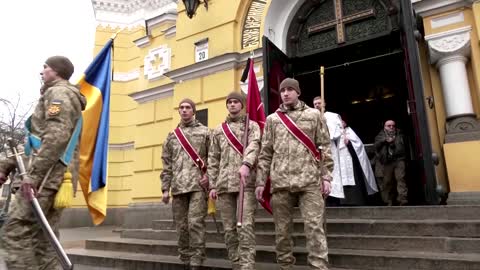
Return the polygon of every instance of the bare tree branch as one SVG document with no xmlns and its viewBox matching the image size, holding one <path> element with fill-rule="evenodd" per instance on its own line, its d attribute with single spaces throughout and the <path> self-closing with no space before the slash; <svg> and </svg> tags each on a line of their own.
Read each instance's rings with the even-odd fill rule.
<svg viewBox="0 0 480 270">
<path fill-rule="evenodd" d="M 19 92 L 16 97 L 14 102 L 4 98 L 0 98 L 0 103 L 3 103 L 3 109 L 0 113 L 0 152 L 4 152 L 5 145 L 7 138 L 13 138 L 15 142 L 19 144 L 23 143 L 25 135 L 24 126 L 24 122 L 27 116 L 31 113 L 33 106 L 33 102 L 26 104 L 22 104 L 22 96 Z M 6 111 L 8 113 L 3 113 Z"/>
</svg>

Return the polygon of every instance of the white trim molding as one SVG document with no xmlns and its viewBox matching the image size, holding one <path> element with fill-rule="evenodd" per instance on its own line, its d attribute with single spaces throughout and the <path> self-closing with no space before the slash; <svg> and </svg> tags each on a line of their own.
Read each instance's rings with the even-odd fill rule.
<svg viewBox="0 0 480 270">
<path fill-rule="evenodd" d="M 148 47 L 151 43 L 150 44 L 151 38 L 149 35 L 147 35 L 133 41 L 137 47 L 142 48 Z"/>
<path fill-rule="evenodd" d="M 95 17 L 98 25 L 106 27 L 108 26 L 114 28 L 132 28 L 140 26 L 145 26 L 145 21 L 166 13 L 177 13 L 177 0 L 143 0 L 139 1 L 115 0 L 92 0 L 92 5 L 95 13 Z"/>
<path fill-rule="evenodd" d="M 470 91 L 466 66 L 471 53 L 471 26 L 460 28 L 431 35 L 424 37 L 428 44 L 430 60 L 431 64 L 435 64 L 439 72 L 442 89 L 443 98 L 445 105 L 446 117 L 449 119 L 467 115 L 474 115 L 471 95 Z"/>
<path fill-rule="evenodd" d="M 140 75 L 140 69 L 137 68 L 128 72 L 114 72 L 113 77 L 113 81 L 120 82 L 126 82 L 138 79 Z"/>
<path fill-rule="evenodd" d="M 173 92 L 175 83 L 171 83 L 141 91 L 130 94 L 128 95 L 132 98 L 138 103 L 141 104 L 161 99 L 167 97 L 173 96 Z"/>
<path fill-rule="evenodd" d="M 435 29 L 441 27 L 457 23 L 465 22 L 463 21 L 465 20 L 463 11 L 462 11 L 451 14 L 448 14 L 448 15 L 435 18 L 431 19 L 430 22 L 432 29 Z"/>
<path fill-rule="evenodd" d="M 476 0 L 412 0 L 413 7 L 416 13 L 417 14 L 423 17 L 438 14 L 456 9 L 464 7 L 471 7 Z"/>
<path fill-rule="evenodd" d="M 132 141 L 129 142 L 116 144 L 109 144 L 109 150 L 120 151 L 133 150 L 135 146 L 135 143 Z"/>
<path fill-rule="evenodd" d="M 164 30 L 163 32 L 165 36 L 165 38 L 170 38 L 176 35 L 176 25 L 174 25 Z"/>
<path fill-rule="evenodd" d="M 468 26 L 426 36 L 425 37 L 426 42 L 427 40 L 429 50 L 430 62 L 433 64 L 437 63 L 439 60 L 450 56 L 461 55 L 465 57 L 469 57 L 471 49 L 470 42 L 470 33 L 473 27 L 469 26 Z"/>
<path fill-rule="evenodd" d="M 148 78 L 149 81 L 156 80 L 160 79 L 165 73 L 170 70 L 171 66 L 171 58 L 172 50 L 165 44 L 156 48 L 150 49 L 148 54 L 144 58 L 144 76 Z M 161 62 L 157 64 L 157 61 Z"/>
<path fill-rule="evenodd" d="M 197 78 L 206 76 L 223 71 L 230 70 L 240 67 L 246 64 L 247 59 L 251 56 L 251 52 L 240 53 L 237 52 L 233 53 L 228 53 L 208 59 L 204 61 L 196 63 L 180 68 L 167 72 L 164 75 L 176 82 L 180 82 Z M 257 62 L 261 60 L 263 55 L 262 52 L 262 48 L 254 49 L 254 60 Z"/>
</svg>

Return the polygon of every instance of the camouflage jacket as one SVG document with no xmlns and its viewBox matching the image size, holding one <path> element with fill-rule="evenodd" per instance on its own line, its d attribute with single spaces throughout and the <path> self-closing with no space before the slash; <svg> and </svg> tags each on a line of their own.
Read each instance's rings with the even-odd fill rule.
<svg viewBox="0 0 480 270">
<path fill-rule="evenodd" d="M 195 164 L 187 153 L 186 153 L 177 139 L 173 131 L 168 134 L 168 135 L 163 145 L 162 156 L 163 166 L 163 170 L 160 176 L 162 183 L 162 191 L 167 191 L 171 189 L 172 195 L 177 195 L 194 191 L 201 191 L 203 190 L 199 183 L 202 176 L 202 172 Z M 205 163 L 207 162 L 208 150 L 208 146 L 210 142 L 210 134 L 209 129 L 196 120 L 189 123 L 181 123 L 177 126 L 181 128 L 187 139 Z"/>
<path fill-rule="evenodd" d="M 332 180 L 333 162 L 331 155 L 329 133 L 325 122 L 318 110 L 308 107 L 304 102 L 300 101 L 291 109 L 287 109 L 282 104 L 278 110 L 286 113 L 296 124 L 321 150 L 322 158 L 322 162 L 317 162 L 306 147 L 287 130 L 276 113 L 272 114 L 267 117 L 266 123 L 262 140 L 262 145 L 259 157 L 256 181 L 256 186 L 263 186 L 268 176 L 270 176 L 273 191 L 287 189 L 294 192 L 320 187 L 322 176 Z"/>
<path fill-rule="evenodd" d="M 212 139 L 209 150 L 208 159 L 208 173 L 210 189 L 215 188 L 219 194 L 227 192 L 238 192 L 240 187 L 239 182 L 240 180 L 238 171 L 242 164 L 246 163 L 251 169 L 256 163 L 260 147 L 261 132 L 258 124 L 253 121 L 249 121 L 248 145 L 244 151 L 245 155 L 240 155 L 229 143 L 220 124 L 213 132 Z M 234 119 L 227 117 L 226 121 L 235 136 L 243 143 L 246 116 L 243 115 Z M 247 179 L 246 189 L 253 190 L 255 186 L 255 169 L 250 170 L 250 179 Z"/>
<path fill-rule="evenodd" d="M 65 151 L 74 129 L 81 114 L 86 105 L 86 100 L 76 87 L 65 80 L 61 79 L 44 85 L 41 92 L 42 94 L 31 117 L 31 134 L 40 138 L 42 143 L 40 149 L 34 152 L 31 164 L 27 169 L 27 177 L 33 180 L 38 189 L 51 167 L 53 169 L 45 181 L 44 188 L 57 190 L 63 180 L 66 167 L 60 160 L 61 156 Z M 16 167 L 14 160 L 10 159 L 6 162 L 0 162 L 0 170 L 7 174 Z M 74 156 L 72 163 L 78 162 L 78 156 Z"/>
</svg>

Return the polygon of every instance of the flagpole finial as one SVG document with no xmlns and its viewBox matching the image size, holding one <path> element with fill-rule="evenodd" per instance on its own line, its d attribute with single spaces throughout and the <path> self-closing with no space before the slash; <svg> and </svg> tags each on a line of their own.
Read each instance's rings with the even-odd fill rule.
<svg viewBox="0 0 480 270">
<path fill-rule="evenodd" d="M 121 29 L 120 29 L 115 33 L 111 36 L 111 40 L 112 38 L 114 40 L 118 34 L 124 30 L 123 28 Z"/>
<path fill-rule="evenodd" d="M 324 75 L 324 66 L 321 66 L 320 69 L 320 74 L 323 75 Z"/>
</svg>

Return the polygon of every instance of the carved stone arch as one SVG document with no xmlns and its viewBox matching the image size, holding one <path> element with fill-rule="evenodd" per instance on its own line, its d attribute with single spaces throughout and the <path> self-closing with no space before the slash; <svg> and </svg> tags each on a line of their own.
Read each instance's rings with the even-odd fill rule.
<svg viewBox="0 0 480 270">
<path fill-rule="evenodd" d="M 241 19 L 241 34 L 240 39 L 241 45 L 240 49 L 254 48 L 258 48 L 261 44 L 261 27 L 265 9 L 267 5 L 267 0 L 253 0 L 245 2 L 249 2 L 248 6 L 243 8 L 246 12 L 244 16 Z"/>
<path fill-rule="evenodd" d="M 288 31 L 287 50 L 288 57 L 300 57 L 317 53 L 329 50 L 378 37 L 388 35 L 399 28 L 399 23 L 397 14 L 399 9 L 398 0 L 311 0 L 304 3 L 296 13 Z"/>
</svg>

